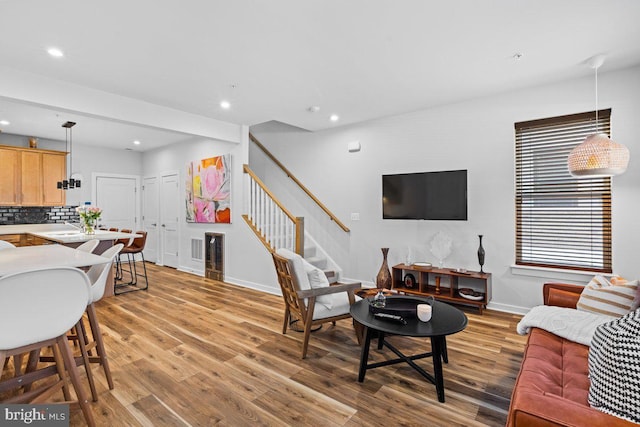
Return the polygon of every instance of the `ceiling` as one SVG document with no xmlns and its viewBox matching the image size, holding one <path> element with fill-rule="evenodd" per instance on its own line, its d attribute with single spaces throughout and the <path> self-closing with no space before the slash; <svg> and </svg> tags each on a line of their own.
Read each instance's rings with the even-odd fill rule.
<svg viewBox="0 0 640 427">
<path fill-rule="evenodd" d="M 595 54 L 607 55 L 601 73 L 640 64 L 640 0 L 471 0 L 441 1 L 421 0 L 270 0 L 193 0 L 186 2 L 155 0 L 92 2 L 77 0 L 0 0 L 0 66 L 227 122 L 252 125 L 274 120 L 314 131 L 427 108 L 514 89 L 539 85 L 593 74 L 585 62 Z M 27 104 L 0 96 L 0 118 L 12 123 L 2 127 L 4 132 L 64 140 L 62 122 L 75 120 L 74 141 L 87 144 L 144 150 L 187 139 L 188 134 L 140 126 L 43 105 Z M 52 58 L 45 51 L 54 46 L 65 52 L 64 58 Z M 232 103 L 227 111 L 219 106 L 223 99 Z M 143 141 L 139 147 L 130 145 L 134 138 Z M 340 115 L 336 123 L 329 120 L 330 114 Z"/>
</svg>

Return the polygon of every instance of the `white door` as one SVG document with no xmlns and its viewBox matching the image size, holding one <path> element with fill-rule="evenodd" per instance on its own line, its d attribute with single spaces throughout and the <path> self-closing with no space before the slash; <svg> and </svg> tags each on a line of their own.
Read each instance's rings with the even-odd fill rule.
<svg viewBox="0 0 640 427">
<path fill-rule="evenodd" d="M 178 225 L 179 209 L 181 205 L 179 195 L 179 182 L 177 173 L 161 175 L 160 194 L 160 245 L 162 256 L 162 265 L 178 268 L 178 258 L 179 240 Z"/>
<path fill-rule="evenodd" d="M 109 228 L 130 229 L 137 232 L 138 226 L 138 197 L 137 193 L 138 183 L 138 177 L 107 175 L 95 175 L 94 184 L 94 188 L 95 194 L 94 198 L 96 206 L 100 207 L 103 211 L 100 219 L 99 224 Z"/>
<path fill-rule="evenodd" d="M 157 262 L 158 256 L 158 252 L 159 214 L 159 198 L 158 177 L 143 177 L 142 196 L 143 203 L 142 208 L 143 215 L 142 218 L 142 229 L 147 232 L 147 237 L 144 254 L 146 261 Z"/>
</svg>

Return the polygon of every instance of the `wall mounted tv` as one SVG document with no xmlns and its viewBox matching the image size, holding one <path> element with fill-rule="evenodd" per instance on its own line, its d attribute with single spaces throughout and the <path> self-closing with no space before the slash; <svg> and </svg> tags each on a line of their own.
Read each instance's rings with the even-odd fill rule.
<svg viewBox="0 0 640 427">
<path fill-rule="evenodd" d="M 413 173 L 386 175 L 382 175 L 383 211 L 383 219 L 412 219 L 435 220 L 467 220 L 467 170 L 448 171 Z"/>
</svg>

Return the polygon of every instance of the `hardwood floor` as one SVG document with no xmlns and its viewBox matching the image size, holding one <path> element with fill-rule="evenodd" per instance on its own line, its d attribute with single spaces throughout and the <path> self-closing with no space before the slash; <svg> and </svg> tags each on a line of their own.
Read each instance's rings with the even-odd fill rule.
<svg viewBox="0 0 640 427">
<path fill-rule="evenodd" d="M 446 403 L 438 403 L 434 385 L 426 381 L 404 363 L 368 371 L 364 383 L 356 382 L 360 353 L 351 322 L 343 319 L 334 327 L 327 325 L 312 335 L 306 360 L 299 359 L 302 334 L 291 330 L 282 335 L 283 302 L 279 297 L 148 264 L 150 289 L 103 299 L 97 307 L 115 384 L 115 390 L 108 390 L 102 369 L 96 365 L 93 370 L 98 385 L 99 401 L 91 405 L 98 424 L 106 426 L 206 426 L 210 425 L 381 426 L 397 425 L 460 426 L 501 426 L 505 424 L 510 395 L 521 360 L 525 339 L 514 332 L 519 316 L 486 310 L 484 315 L 468 310 L 469 325 L 464 331 L 448 338 L 449 364 L 444 365 Z M 392 343 L 411 354 L 411 348 L 428 349 L 428 343 L 421 339 L 392 337 Z M 372 346 L 371 357 L 378 361 L 393 357 L 389 350 L 378 351 Z M 71 407 L 71 425 L 85 425 L 81 412 Z M 417 362 L 431 372 L 431 360 Z"/>
</svg>

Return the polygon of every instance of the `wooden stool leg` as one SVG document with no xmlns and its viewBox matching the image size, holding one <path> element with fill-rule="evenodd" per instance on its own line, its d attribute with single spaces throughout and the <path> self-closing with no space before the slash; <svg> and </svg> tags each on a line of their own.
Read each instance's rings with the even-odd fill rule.
<svg viewBox="0 0 640 427">
<path fill-rule="evenodd" d="M 87 306 L 87 313 L 93 338 L 96 344 L 97 353 L 100 361 L 103 367 L 108 384 L 109 389 L 114 389 L 114 385 L 102 336 L 95 309 L 93 302 Z"/>
<path fill-rule="evenodd" d="M 88 426 L 93 427 L 96 425 L 87 397 L 86 393 L 81 383 L 74 357 L 67 342 L 66 334 L 57 339 L 57 346 L 62 354 L 63 361 L 75 390 L 78 402 Z"/>
</svg>

